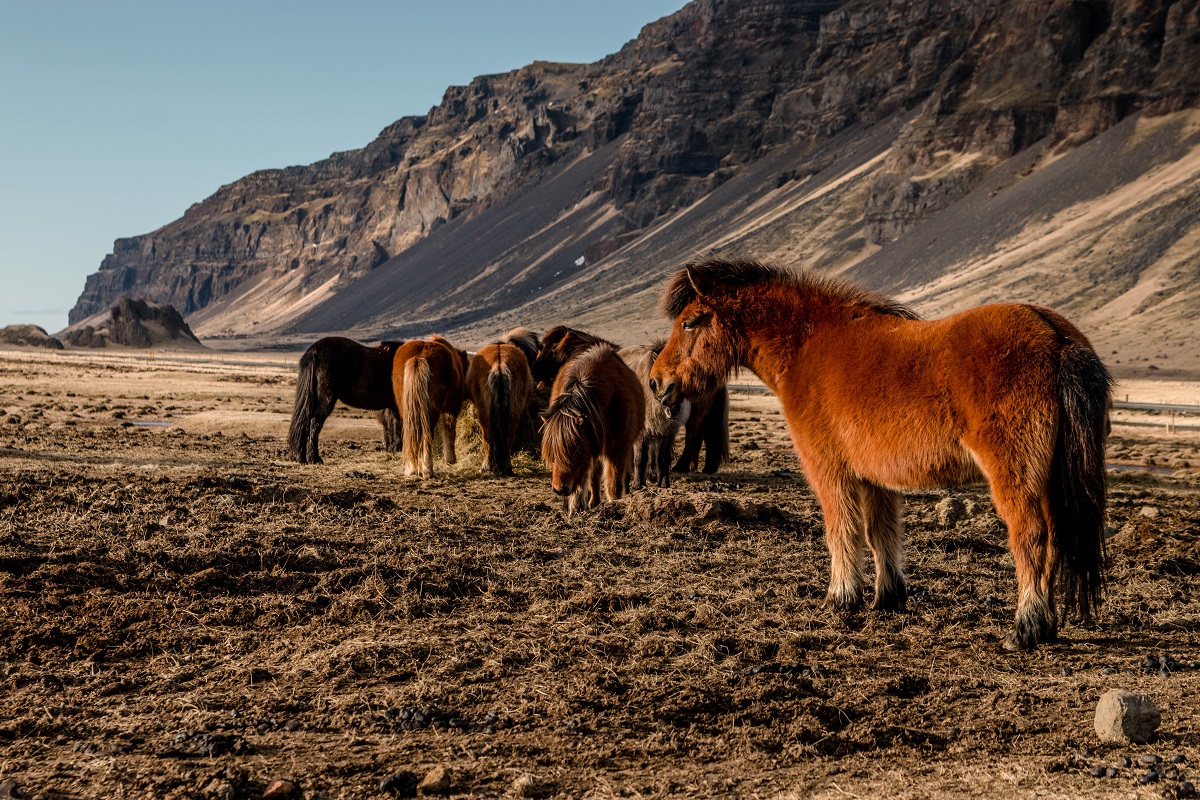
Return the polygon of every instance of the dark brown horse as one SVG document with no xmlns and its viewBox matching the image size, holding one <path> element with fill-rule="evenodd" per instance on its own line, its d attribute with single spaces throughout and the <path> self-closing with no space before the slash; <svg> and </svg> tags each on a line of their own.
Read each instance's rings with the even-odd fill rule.
<svg viewBox="0 0 1200 800">
<path fill-rule="evenodd" d="M 378 418 L 384 430 L 385 447 L 389 453 L 397 451 L 400 445 L 400 419 L 392 387 L 392 368 L 395 351 L 401 346 L 399 342 L 382 342 L 374 346 L 365 346 L 344 337 L 327 337 L 319 340 L 309 347 L 300 359 L 293 414 L 288 434 L 289 456 L 302 463 L 322 463 L 318 446 L 319 433 L 338 400 L 352 407 L 379 411 Z"/>
<path fill-rule="evenodd" d="M 648 345 L 640 345 L 624 348 L 618 352 L 621 357 L 637 376 L 647 398 L 644 428 L 635 445 L 633 459 L 633 482 L 635 487 L 640 489 L 646 485 L 648 475 L 659 487 L 669 487 L 674 442 L 680 429 L 689 419 L 692 409 L 690 401 L 682 397 L 679 403 L 669 406 L 659 403 L 654 397 L 649 385 L 650 372 L 665 342 L 660 340 Z"/>
<path fill-rule="evenodd" d="M 617 345 L 580 330 L 564 326 L 556 326 L 547 331 L 541 338 L 538 350 L 531 367 L 534 380 L 537 384 L 552 385 L 560 371 L 569 361 L 596 344 L 606 344 L 615 349 L 621 349 Z"/>
<path fill-rule="evenodd" d="M 863 542 L 873 551 L 876 569 L 874 606 L 880 609 L 902 609 L 906 598 L 902 544 L 901 489 L 987 480 L 998 513 L 1005 522 L 1016 566 L 1018 593 L 1015 627 L 1004 642 L 1007 648 L 1030 648 L 1057 636 L 1056 591 L 1062 591 L 1065 608 L 1087 619 L 1101 600 L 1105 503 L 1104 451 L 1111 380 L 1105 367 L 1078 329 L 1055 312 L 1034 305 L 993 304 L 925 322 L 897 303 L 833 279 L 740 261 L 707 260 L 687 266 L 675 275 L 664 292 L 661 308 L 675 320 L 671 336 L 652 372 L 664 403 L 722 381 L 734 367 L 749 367 L 779 397 L 797 453 L 822 506 L 832 564 L 828 601 L 837 609 L 853 608 L 863 600 Z"/>
<path fill-rule="evenodd" d="M 457 418 L 464 399 L 464 383 L 468 360 L 466 352 L 453 347 L 446 339 L 435 335 L 427 341 L 415 340 L 406 342 L 396 350 L 392 374 L 394 393 L 403 423 L 402 448 L 405 475 L 417 474 L 425 478 L 433 475 L 433 434 L 440 417 L 442 422 L 443 454 L 448 465 L 456 464 L 455 443 Z"/>
<path fill-rule="evenodd" d="M 488 469 L 496 475 L 513 475 L 511 459 L 520 423 L 535 390 L 530 367 L 538 351 L 538 334 L 523 328 L 517 328 L 510 332 L 499 342 L 482 347 L 471 359 L 466 374 L 466 394 L 476 408 L 482 432 Z"/>
<path fill-rule="evenodd" d="M 703 472 L 707 474 L 716 473 L 721 464 L 727 462 L 730 454 L 729 443 L 728 391 L 723 383 L 718 387 L 714 388 L 703 395 L 691 398 L 691 411 L 685 426 L 684 446 L 680 456 L 672 469 L 676 472 L 686 473 L 696 470 L 699 466 L 701 447 L 705 452 Z"/>
<path fill-rule="evenodd" d="M 543 430 L 542 457 L 551 470 L 552 490 L 563 499 L 563 510 L 569 517 L 579 506 L 594 507 L 599 503 L 601 472 L 608 500 L 623 496 L 631 466 L 634 445 L 644 424 L 646 397 L 638 379 L 609 344 L 597 344 L 567 363 L 556 378 Z"/>
</svg>

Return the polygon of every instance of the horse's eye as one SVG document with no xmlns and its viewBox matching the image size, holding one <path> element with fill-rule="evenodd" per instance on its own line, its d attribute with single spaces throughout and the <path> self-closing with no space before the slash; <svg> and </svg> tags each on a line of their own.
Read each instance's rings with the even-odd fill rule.
<svg viewBox="0 0 1200 800">
<path fill-rule="evenodd" d="M 704 318 L 704 314 L 685 321 L 682 325 L 682 328 L 687 331 L 691 331 L 699 327 Z"/>
</svg>

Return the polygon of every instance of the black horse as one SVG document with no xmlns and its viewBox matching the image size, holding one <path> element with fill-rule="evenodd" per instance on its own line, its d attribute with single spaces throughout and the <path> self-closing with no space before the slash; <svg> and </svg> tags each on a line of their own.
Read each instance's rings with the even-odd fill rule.
<svg viewBox="0 0 1200 800">
<path fill-rule="evenodd" d="M 398 452 L 401 444 L 401 421 L 393 391 L 392 374 L 394 356 L 401 342 L 381 342 L 373 346 L 366 346 L 344 337 L 326 337 L 317 341 L 306 350 L 300 360 L 293 414 L 288 436 L 289 457 L 302 463 L 322 463 L 318 448 L 318 439 L 321 428 L 339 400 L 352 407 L 379 411 L 378 418 L 383 427 L 385 448 L 389 452 Z"/>
</svg>

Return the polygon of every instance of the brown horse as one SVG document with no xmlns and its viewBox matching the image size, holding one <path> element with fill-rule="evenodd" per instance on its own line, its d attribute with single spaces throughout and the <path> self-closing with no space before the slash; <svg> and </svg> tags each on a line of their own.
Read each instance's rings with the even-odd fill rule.
<svg viewBox="0 0 1200 800">
<path fill-rule="evenodd" d="M 537 384 L 553 384 L 561 369 L 571 360 L 596 344 L 605 344 L 615 349 L 620 349 L 618 345 L 577 329 L 564 326 L 555 326 L 542 336 L 538 350 L 531 367 L 533 378 Z"/>
<path fill-rule="evenodd" d="M 402 448 L 406 475 L 417 474 L 425 478 L 433 474 L 433 434 L 440 416 L 442 420 L 443 453 L 447 463 L 453 465 L 456 461 L 455 447 L 456 423 L 464 398 L 464 382 L 468 361 L 466 353 L 453 347 L 446 339 L 435 335 L 427 341 L 415 340 L 405 342 L 395 353 L 392 375 L 394 395 L 402 417 Z"/>
<path fill-rule="evenodd" d="M 591 508 L 598 505 L 602 469 L 606 495 L 610 501 L 622 497 L 627 483 L 634 446 L 644 423 L 646 396 L 636 376 L 622 360 L 610 344 L 598 344 L 571 360 L 556 378 L 543 430 L 542 457 L 551 470 L 552 490 L 563 499 L 563 510 L 569 516 L 581 505 Z"/>
<path fill-rule="evenodd" d="M 663 402 L 713 385 L 739 366 L 750 368 L 780 399 L 794 445 L 823 510 L 832 565 L 828 602 L 837 609 L 853 608 L 863 600 L 863 539 L 875 556 L 875 608 L 900 609 L 905 605 L 900 488 L 937 486 L 987 479 L 998 515 L 1005 521 L 1017 571 L 1018 597 L 1014 628 L 1004 642 L 1009 649 L 1034 647 L 1057 636 L 1056 590 L 1086 621 L 1101 600 L 1105 503 L 1104 451 L 1111 380 L 1101 360 L 1074 326 L 1048 308 L 1016 304 L 987 305 L 938 320 L 923 321 L 897 303 L 833 279 L 740 261 L 709 259 L 681 269 L 665 289 L 660 308 L 674 319 L 672 334 L 652 373 Z"/>
<path fill-rule="evenodd" d="M 318 446 L 319 433 L 338 400 L 352 407 L 379 411 L 378 418 L 384 430 L 385 449 L 394 453 L 400 446 L 400 419 L 392 387 L 392 368 L 395 351 L 401 346 L 399 342 L 382 342 L 372 347 L 341 337 L 325 337 L 312 344 L 300 358 L 293 413 L 288 435 L 289 456 L 302 463 L 322 463 Z"/>
<path fill-rule="evenodd" d="M 534 387 L 531 368 L 539 347 L 537 334 L 522 327 L 509 332 L 500 342 L 484 346 L 471 359 L 466 374 L 466 393 L 476 409 L 482 431 L 488 469 L 496 475 L 513 475 L 511 457 L 521 419 L 532 398 Z"/>
<path fill-rule="evenodd" d="M 624 348 L 618 352 L 621 357 L 637 376 L 647 398 L 644 429 L 634 447 L 633 464 L 633 481 L 636 488 L 642 488 L 646 485 L 647 475 L 660 487 L 669 487 L 674 442 L 680 429 L 689 419 L 692 409 L 690 401 L 683 397 L 677 405 L 667 406 L 656 401 L 648 383 L 652 367 L 665 342 L 660 340 L 648 345 L 641 345 Z"/>
</svg>

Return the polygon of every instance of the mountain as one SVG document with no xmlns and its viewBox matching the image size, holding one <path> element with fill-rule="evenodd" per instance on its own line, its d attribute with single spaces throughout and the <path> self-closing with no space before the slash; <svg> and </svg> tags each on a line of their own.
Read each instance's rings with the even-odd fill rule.
<svg viewBox="0 0 1200 800">
<path fill-rule="evenodd" d="M 1115 362 L 1200 369 L 1186 342 L 1200 314 L 1200 60 L 1200 0 L 783 0 L 736 2 L 700 0 L 648 26 L 619 52 L 591 65 L 540 63 L 452 88 L 426 116 L 400 119 L 367 146 L 311 165 L 259 172 L 227 186 L 154 233 L 117 241 L 70 314 L 76 325 L 131 292 L 176 305 L 199 336 L 299 342 L 336 330 L 363 337 L 417 335 L 440 329 L 476 344 L 517 323 L 543 326 L 571 319 L 613 336 L 637 337 L 664 329 L 653 307 L 664 275 L 700 251 L 754 257 L 838 272 L 907 300 L 923 313 L 938 314 L 993 299 L 1032 301 L 1060 308 L 1083 326 Z"/>
</svg>

